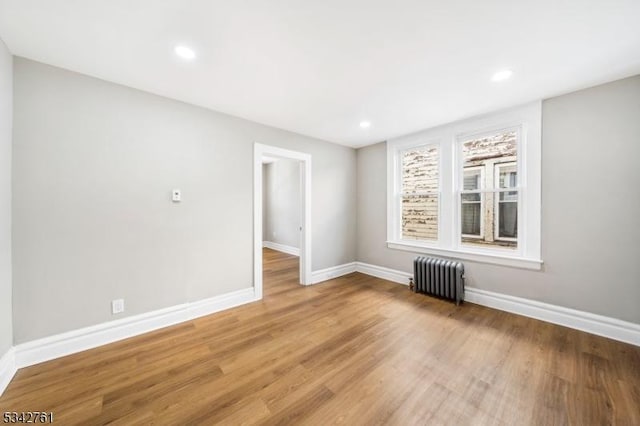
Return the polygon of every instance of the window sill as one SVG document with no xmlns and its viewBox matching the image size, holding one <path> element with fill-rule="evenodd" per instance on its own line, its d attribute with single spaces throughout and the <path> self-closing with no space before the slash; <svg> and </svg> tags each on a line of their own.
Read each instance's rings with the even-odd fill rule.
<svg viewBox="0 0 640 426">
<path fill-rule="evenodd" d="M 497 254 L 488 254 L 469 251 L 445 249 L 425 246 L 424 245 L 408 243 L 409 242 L 387 241 L 388 248 L 402 250 L 417 253 L 434 255 L 463 260 L 467 260 L 480 263 L 490 264 L 532 270 L 541 270 L 543 260 L 520 257 L 508 256 Z"/>
</svg>

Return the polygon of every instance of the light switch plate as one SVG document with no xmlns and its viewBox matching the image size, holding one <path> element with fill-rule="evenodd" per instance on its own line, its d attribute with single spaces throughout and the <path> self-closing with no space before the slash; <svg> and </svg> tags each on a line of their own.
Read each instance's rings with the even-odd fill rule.
<svg viewBox="0 0 640 426">
<path fill-rule="evenodd" d="M 122 299 L 117 299 L 112 301 L 111 306 L 112 304 L 112 314 L 116 314 L 124 312 L 124 300 Z"/>
<path fill-rule="evenodd" d="M 178 189 L 174 189 L 172 192 L 172 201 L 175 202 L 180 202 L 181 200 L 181 191 Z"/>
</svg>

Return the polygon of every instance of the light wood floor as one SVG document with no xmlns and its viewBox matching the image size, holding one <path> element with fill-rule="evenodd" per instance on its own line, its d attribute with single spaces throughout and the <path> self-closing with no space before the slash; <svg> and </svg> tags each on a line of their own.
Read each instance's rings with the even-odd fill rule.
<svg viewBox="0 0 640 426">
<path fill-rule="evenodd" d="M 466 303 L 461 306 L 408 292 L 407 287 L 356 273 L 315 286 L 297 286 L 298 258 L 265 249 L 265 300 L 85 352 L 20 370 L 0 400 L 0 411 L 54 411 L 55 424 L 264 424 L 365 425 L 381 424 L 512 425 L 640 425 L 640 348 L 546 323 Z"/>
</svg>

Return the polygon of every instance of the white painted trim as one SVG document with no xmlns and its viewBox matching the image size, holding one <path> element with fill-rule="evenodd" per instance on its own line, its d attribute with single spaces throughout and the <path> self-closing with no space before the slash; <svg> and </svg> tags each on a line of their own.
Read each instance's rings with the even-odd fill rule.
<svg viewBox="0 0 640 426">
<path fill-rule="evenodd" d="M 518 297 L 492 292 L 471 287 L 465 287 L 465 301 L 488 307 L 521 315 L 583 331 L 615 340 L 640 346 L 640 324 L 633 323 L 609 317 Z M 360 262 L 356 262 L 356 271 L 369 275 L 403 284 L 407 283 L 408 277 L 413 277 L 410 273 Z"/>
<path fill-rule="evenodd" d="M 314 284 L 325 281 L 345 275 L 351 273 L 356 272 L 356 262 L 351 262 L 349 263 L 335 266 L 312 272 L 312 277 L 311 284 Z"/>
<path fill-rule="evenodd" d="M 262 157 L 266 156 L 296 160 L 301 162 L 301 194 L 303 211 L 301 223 L 300 270 L 300 284 L 307 285 L 312 283 L 312 271 L 311 267 L 312 251 L 312 219 L 311 215 L 312 207 L 312 156 L 308 154 L 272 146 L 254 143 L 254 184 L 253 188 L 254 218 L 253 234 L 254 242 L 254 286 L 256 297 L 261 300 L 263 291 L 262 262 L 263 211 L 262 162 Z"/>
<path fill-rule="evenodd" d="M 187 307 L 188 315 L 189 320 L 212 314 L 218 312 L 226 310 L 249 303 L 259 300 L 255 295 L 254 289 L 250 287 L 216 296 L 211 298 L 201 300 L 189 303 Z"/>
<path fill-rule="evenodd" d="M 263 247 L 269 248 L 277 251 L 296 256 L 300 256 L 300 249 L 295 247 L 277 243 L 269 241 L 263 241 Z"/>
<path fill-rule="evenodd" d="M 21 344 L 9 349 L 0 359 L 0 396 L 5 390 L 18 368 L 22 368 L 103 345 L 248 303 L 258 300 L 253 288 L 247 288 L 200 301 L 183 304 L 68 332 Z M 465 289 L 465 301 L 557 324 L 635 345 L 640 347 L 640 325 L 608 317 L 563 307 L 474 288 L 469 287 Z M 410 273 L 360 262 L 352 262 L 313 272 L 313 283 L 324 281 L 357 271 L 362 273 L 406 285 Z"/>
<path fill-rule="evenodd" d="M 405 285 L 409 285 L 409 278 L 414 276 L 413 274 L 400 271 L 384 267 L 369 264 L 361 262 L 356 262 L 356 271 L 372 276 Z"/>
<path fill-rule="evenodd" d="M 15 360 L 15 351 L 12 346 L 0 359 L 0 397 L 11 381 L 15 374 L 17 370 Z"/>
<path fill-rule="evenodd" d="M 169 326 L 258 300 L 253 288 L 247 288 L 207 299 L 178 305 L 154 311 L 59 334 L 28 342 L 15 346 L 15 367 L 21 368 L 93 348 Z"/>
<path fill-rule="evenodd" d="M 613 318 L 550 304 L 469 287 L 465 287 L 465 301 L 545 321 L 635 345 L 640 347 L 640 324 L 628 322 Z"/>
<path fill-rule="evenodd" d="M 400 174 L 399 153 L 405 149 L 430 143 L 440 143 L 440 177 L 439 222 L 438 241 L 425 243 L 418 251 L 429 250 L 432 254 L 520 268 L 539 270 L 541 263 L 540 236 L 541 208 L 541 101 L 536 102 L 444 125 L 387 141 L 387 239 L 389 248 L 417 251 L 407 247 L 413 243 L 401 239 L 400 205 L 397 201 L 400 185 Z M 518 153 L 519 209 L 518 249 L 506 251 L 498 249 L 460 247 L 459 191 L 463 170 L 461 166 L 461 146 L 458 142 L 463 135 L 471 135 L 519 126 L 521 134 Z M 431 247 L 441 252 L 432 251 Z"/>
<path fill-rule="evenodd" d="M 491 264 L 531 270 L 541 270 L 543 261 L 539 259 L 533 259 L 509 256 L 503 256 L 499 254 L 499 249 L 492 249 L 493 253 L 480 253 L 478 248 L 472 252 L 434 247 L 415 243 L 388 241 L 387 244 L 389 248 L 402 250 L 416 253 L 427 254 L 461 260 L 467 260 L 479 263 Z"/>
</svg>

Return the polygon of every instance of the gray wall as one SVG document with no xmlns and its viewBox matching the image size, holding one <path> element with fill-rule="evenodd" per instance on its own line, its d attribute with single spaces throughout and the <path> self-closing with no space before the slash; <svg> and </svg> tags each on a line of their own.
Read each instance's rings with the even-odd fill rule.
<svg viewBox="0 0 640 426">
<path fill-rule="evenodd" d="M 543 101 L 542 159 L 542 257 L 545 263 L 543 271 L 538 272 L 469 262 L 465 262 L 469 286 L 491 291 L 530 299 L 640 323 L 640 165 L 640 76 L 626 79 Z M 357 170 L 358 180 L 357 213 L 358 236 L 357 257 L 359 261 L 409 272 L 414 253 L 386 249 L 386 146 L 382 143 L 358 150 Z"/>
<path fill-rule="evenodd" d="M 12 149 L 11 145 L 12 135 L 13 76 L 12 55 L 0 39 L 0 358 L 13 345 L 12 322 L 12 278 L 11 255 L 11 158 Z"/>
<path fill-rule="evenodd" d="M 355 261 L 355 150 L 279 130 L 20 58 L 15 58 L 13 211 L 14 331 L 16 343 L 173 305 L 198 300 L 252 286 L 253 238 L 253 142 L 309 153 L 312 157 L 312 198 L 313 270 Z M 126 313 L 114 317 L 110 313 L 110 300 L 124 297 Z M 169 200 L 172 188 L 182 189 L 182 202 L 176 205 Z"/>
<path fill-rule="evenodd" d="M 301 205 L 300 176 L 300 165 L 298 161 L 281 159 L 266 165 L 263 177 L 266 183 L 265 190 L 266 191 L 263 213 L 265 220 L 264 240 L 297 248 L 300 246 Z"/>
</svg>

